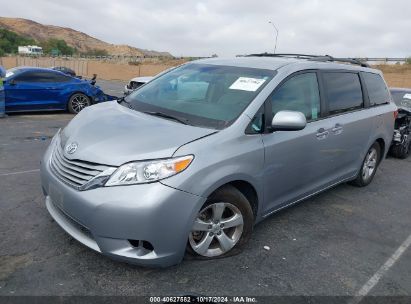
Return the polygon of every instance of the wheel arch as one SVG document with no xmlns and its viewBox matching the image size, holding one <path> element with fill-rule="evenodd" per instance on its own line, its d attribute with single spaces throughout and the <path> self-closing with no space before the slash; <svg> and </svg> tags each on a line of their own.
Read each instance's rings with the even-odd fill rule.
<svg viewBox="0 0 411 304">
<path fill-rule="evenodd" d="M 235 179 L 237 180 L 226 181 L 225 183 L 221 184 L 218 186 L 213 190 L 212 190 L 208 196 L 212 195 L 214 193 L 220 189 L 225 187 L 227 186 L 231 186 L 235 188 L 239 191 L 246 197 L 250 204 L 253 212 L 254 218 L 255 219 L 257 218 L 259 210 L 259 201 L 260 201 L 258 193 L 255 187 L 250 182 L 243 179 Z"/>
<path fill-rule="evenodd" d="M 82 94 L 88 97 L 90 100 L 91 102 L 91 98 L 90 94 L 89 94 L 86 92 L 81 90 L 78 90 L 74 91 L 67 95 L 69 96 L 68 101 L 69 101 L 72 96 L 76 94 Z"/>
</svg>

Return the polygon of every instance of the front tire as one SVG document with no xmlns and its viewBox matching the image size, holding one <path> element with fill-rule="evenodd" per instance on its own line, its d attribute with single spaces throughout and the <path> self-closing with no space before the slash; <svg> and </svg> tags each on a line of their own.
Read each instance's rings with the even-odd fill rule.
<svg viewBox="0 0 411 304">
<path fill-rule="evenodd" d="M 243 194 L 233 186 L 225 186 L 210 196 L 199 212 L 193 224 L 192 230 L 190 233 L 187 247 L 189 253 L 197 259 L 206 259 L 221 258 L 231 256 L 240 253 L 245 245 L 250 240 L 254 222 L 254 216 L 249 202 Z"/>
<path fill-rule="evenodd" d="M 400 159 L 405 159 L 409 156 L 411 149 L 411 141 L 407 141 L 402 144 L 392 146 L 390 151 L 392 155 L 393 156 Z"/>
<path fill-rule="evenodd" d="M 367 186 L 373 179 L 376 173 L 382 154 L 380 145 L 376 141 L 370 148 L 367 152 L 362 164 L 360 171 L 357 176 L 356 179 L 351 182 L 354 186 L 361 187 Z"/>
<path fill-rule="evenodd" d="M 89 106 L 90 106 L 91 103 L 89 97 L 84 94 L 80 93 L 74 93 L 70 98 L 68 102 L 68 111 L 73 114 L 77 114 L 86 107 Z"/>
</svg>

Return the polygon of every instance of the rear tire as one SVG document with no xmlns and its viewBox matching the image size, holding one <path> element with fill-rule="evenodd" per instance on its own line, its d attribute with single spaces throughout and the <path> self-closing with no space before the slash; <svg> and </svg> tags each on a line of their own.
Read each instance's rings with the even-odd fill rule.
<svg viewBox="0 0 411 304">
<path fill-rule="evenodd" d="M 191 257 L 204 260 L 228 257 L 240 253 L 250 238 L 253 229 L 254 221 L 254 215 L 250 204 L 246 197 L 238 190 L 231 185 L 227 185 L 213 193 L 203 206 L 197 216 L 188 240 L 187 250 Z"/>
<path fill-rule="evenodd" d="M 80 93 L 74 93 L 70 98 L 68 102 L 68 111 L 73 114 L 77 114 L 86 107 L 89 106 L 90 106 L 91 103 L 89 97 L 84 94 Z"/>
<path fill-rule="evenodd" d="M 378 166 L 380 162 L 382 153 L 381 152 L 381 147 L 376 141 L 370 148 L 367 152 L 365 157 L 362 163 L 361 168 L 355 180 L 352 181 L 351 184 L 358 187 L 363 187 L 369 185 L 373 179 L 376 173 Z"/>
</svg>

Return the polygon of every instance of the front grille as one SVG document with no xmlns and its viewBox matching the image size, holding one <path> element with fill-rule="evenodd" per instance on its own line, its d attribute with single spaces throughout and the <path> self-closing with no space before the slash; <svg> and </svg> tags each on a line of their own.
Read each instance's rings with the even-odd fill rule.
<svg viewBox="0 0 411 304">
<path fill-rule="evenodd" d="M 51 169 L 55 176 L 65 183 L 78 190 L 96 176 L 111 167 L 103 165 L 79 160 L 70 160 L 64 156 L 61 146 L 59 142 L 57 142 L 52 152 L 52 155 L 50 161 L 50 165 Z"/>
</svg>

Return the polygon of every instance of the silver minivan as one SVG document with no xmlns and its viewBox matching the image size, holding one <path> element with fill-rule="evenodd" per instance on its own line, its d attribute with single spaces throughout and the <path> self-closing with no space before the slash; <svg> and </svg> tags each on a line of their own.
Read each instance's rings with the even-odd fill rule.
<svg viewBox="0 0 411 304">
<path fill-rule="evenodd" d="M 225 257 L 238 253 L 250 238 L 254 225 L 273 213 L 341 183 L 349 182 L 357 186 L 365 186 L 371 182 L 381 161 L 388 151 L 392 137 L 396 110 L 381 73 L 356 61 L 325 57 L 258 54 L 230 59 L 208 59 L 187 63 L 158 77 L 117 102 L 107 102 L 86 108 L 54 136 L 41 164 L 42 185 L 49 213 L 66 232 L 89 248 L 116 259 L 148 266 L 169 266 L 180 262 L 187 253 L 201 259 Z"/>
</svg>

